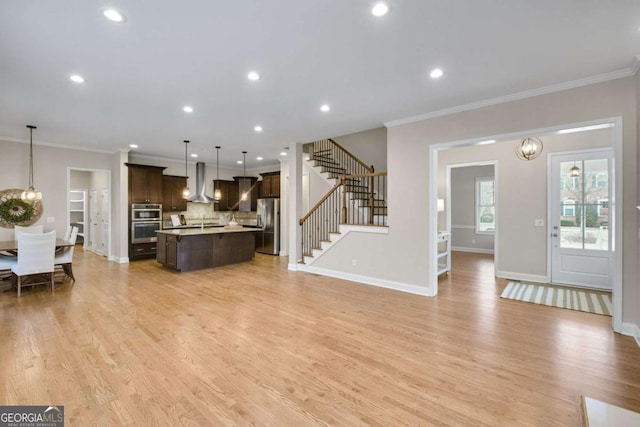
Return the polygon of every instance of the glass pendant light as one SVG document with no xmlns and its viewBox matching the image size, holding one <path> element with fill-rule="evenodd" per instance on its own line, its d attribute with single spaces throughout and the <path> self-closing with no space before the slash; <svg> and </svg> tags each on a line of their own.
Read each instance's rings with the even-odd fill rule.
<svg viewBox="0 0 640 427">
<path fill-rule="evenodd" d="M 534 137 L 528 137 L 524 138 L 516 148 L 516 154 L 520 159 L 527 160 L 532 160 L 539 156 L 543 149 L 543 145 L 542 141 L 538 138 Z"/>
<path fill-rule="evenodd" d="M 220 200 L 222 196 L 221 191 L 219 187 L 219 152 L 220 146 L 215 146 L 216 150 L 216 181 L 214 187 L 214 199 L 219 201 Z"/>
<path fill-rule="evenodd" d="M 570 167 L 570 176 L 573 177 L 579 177 L 580 175 L 580 169 L 576 164 L 574 161 L 574 165 L 571 169 Z"/>
<path fill-rule="evenodd" d="M 42 199 L 42 193 L 34 188 L 33 177 L 33 130 L 38 128 L 36 126 L 30 125 L 25 126 L 30 129 L 30 140 L 29 163 L 29 186 L 27 190 L 21 193 L 21 198 L 23 201 L 32 202 L 37 201 Z"/>
<path fill-rule="evenodd" d="M 246 181 L 246 157 L 247 151 L 243 151 L 243 181 Z M 246 201 L 248 197 L 248 192 L 246 191 L 242 193 L 241 198 L 242 201 Z"/>
<path fill-rule="evenodd" d="M 190 141 L 188 140 L 184 140 L 185 148 L 185 176 L 188 180 L 187 171 L 187 148 Z M 185 180 L 185 187 L 183 191 L 182 195 L 184 199 L 188 199 L 190 195 L 190 190 Z"/>
</svg>

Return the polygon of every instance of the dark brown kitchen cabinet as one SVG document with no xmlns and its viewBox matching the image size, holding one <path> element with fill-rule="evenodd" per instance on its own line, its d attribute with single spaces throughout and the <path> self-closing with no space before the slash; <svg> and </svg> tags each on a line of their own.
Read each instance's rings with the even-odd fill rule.
<svg viewBox="0 0 640 427">
<path fill-rule="evenodd" d="M 187 211 L 187 200 L 183 196 L 183 191 L 187 184 L 187 177 L 182 176 L 164 175 L 162 176 L 163 210 L 164 212 Z"/>
<path fill-rule="evenodd" d="M 129 171 L 129 203 L 163 203 L 162 184 L 162 172 L 166 167 L 161 167 L 126 163 Z"/>
<path fill-rule="evenodd" d="M 158 237 L 156 258 L 159 263 L 171 268 L 178 269 L 178 236 L 159 233 Z"/>
<path fill-rule="evenodd" d="M 216 188 L 220 190 L 221 197 L 218 203 L 214 204 L 214 209 L 217 211 L 228 211 L 232 210 L 237 211 L 238 209 L 239 196 L 238 183 L 235 181 L 217 180 L 213 180 L 214 192 Z"/>
<path fill-rule="evenodd" d="M 280 198 L 280 172 L 271 172 L 269 173 L 264 173 L 260 174 L 263 178 L 261 182 L 260 189 L 259 193 L 261 198 Z"/>
</svg>

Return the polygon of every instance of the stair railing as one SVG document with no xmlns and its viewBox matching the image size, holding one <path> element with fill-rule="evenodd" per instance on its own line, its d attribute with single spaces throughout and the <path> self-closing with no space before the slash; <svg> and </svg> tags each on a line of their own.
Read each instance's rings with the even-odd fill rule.
<svg viewBox="0 0 640 427">
<path fill-rule="evenodd" d="M 321 249 L 321 241 L 328 241 L 330 232 L 338 232 L 338 228 L 340 219 L 341 205 L 342 200 L 340 190 L 343 181 L 341 176 L 337 182 L 316 204 L 307 214 L 300 219 L 299 223 L 302 228 L 302 252 L 303 256 L 312 256 L 314 248 Z"/>
<path fill-rule="evenodd" d="M 387 194 L 387 172 L 379 173 L 353 174 L 342 177 L 342 212 L 341 223 L 353 225 L 377 225 L 386 226 Z"/>
<path fill-rule="evenodd" d="M 324 157 L 328 157 L 338 164 L 344 169 L 343 174 L 359 174 L 374 173 L 374 167 L 367 165 L 332 139 L 329 138 L 313 142 L 313 154 L 311 159 L 321 161 Z"/>
<path fill-rule="evenodd" d="M 387 226 L 386 212 L 387 188 L 387 173 L 367 173 L 338 176 L 338 181 L 316 204 L 307 214 L 300 219 L 299 223 L 302 228 L 302 256 L 313 256 L 313 249 L 321 249 L 321 241 L 329 241 L 329 233 L 339 233 L 339 224 Z"/>
</svg>

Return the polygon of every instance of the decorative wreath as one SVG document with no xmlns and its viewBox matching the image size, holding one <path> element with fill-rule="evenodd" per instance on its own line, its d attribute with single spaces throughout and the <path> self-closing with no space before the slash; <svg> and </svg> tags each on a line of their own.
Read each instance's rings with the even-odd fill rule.
<svg viewBox="0 0 640 427">
<path fill-rule="evenodd" d="M 0 226 L 7 228 L 12 228 L 16 225 L 27 226 L 36 222 L 42 216 L 42 205 L 40 201 L 28 202 L 23 201 L 20 197 L 23 190 L 17 189 L 11 189 L 0 191 Z"/>
</svg>

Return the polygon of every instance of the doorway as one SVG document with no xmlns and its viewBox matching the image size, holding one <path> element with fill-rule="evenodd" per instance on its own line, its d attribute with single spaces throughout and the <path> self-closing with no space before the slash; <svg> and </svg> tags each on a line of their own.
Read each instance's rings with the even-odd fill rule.
<svg viewBox="0 0 640 427">
<path fill-rule="evenodd" d="M 84 249 L 89 250 L 101 256 L 110 257 L 111 251 L 110 233 L 111 203 L 111 171 L 107 170 L 90 169 L 68 168 L 67 179 L 67 190 L 68 204 L 72 203 L 72 194 L 84 193 L 88 199 L 84 206 L 84 219 L 81 224 L 73 216 L 70 209 L 67 220 L 69 225 L 82 227 Z"/>
<path fill-rule="evenodd" d="M 549 236 L 550 258 L 550 281 L 554 283 L 608 290 L 612 290 L 612 232 L 615 228 L 615 217 L 611 215 L 614 204 L 611 191 L 612 149 L 600 149 L 550 155 L 551 175 L 549 182 L 549 223 L 552 229 Z"/>
</svg>

